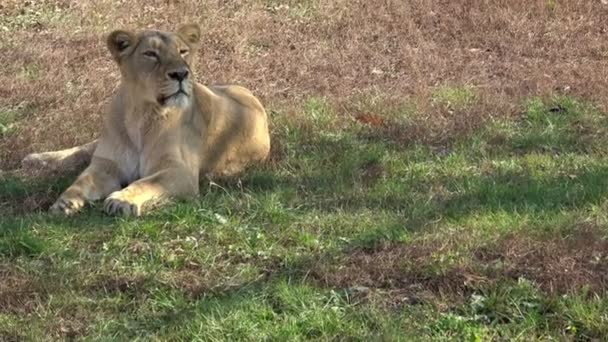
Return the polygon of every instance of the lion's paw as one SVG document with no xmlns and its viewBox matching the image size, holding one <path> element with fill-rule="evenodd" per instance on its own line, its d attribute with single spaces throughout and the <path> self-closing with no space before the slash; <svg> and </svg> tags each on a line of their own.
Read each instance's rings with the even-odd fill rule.
<svg viewBox="0 0 608 342">
<path fill-rule="evenodd" d="M 130 200 L 128 194 L 125 190 L 114 192 L 107 197 L 104 202 L 104 211 L 109 214 L 112 215 L 137 216 L 141 216 L 142 212 L 142 208 L 141 204 L 137 203 L 131 199 Z"/>
<path fill-rule="evenodd" d="M 53 214 L 62 214 L 68 216 L 76 213 L 81 210 L 84 206 L 86 202 L 85 198 L 83 196 L 68 194 L 64 193 L 50 208 L 50 212 Z"/>
</svg>

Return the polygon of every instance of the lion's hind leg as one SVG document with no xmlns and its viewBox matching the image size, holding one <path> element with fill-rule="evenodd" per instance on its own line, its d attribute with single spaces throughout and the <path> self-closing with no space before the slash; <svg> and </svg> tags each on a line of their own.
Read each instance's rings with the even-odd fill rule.
<svg viewBox="0 0 608 342">
<path fill-rule="evenodd" d="M 37 153 L 33 153 L 26 156 L 22 161 L 22 168 L 33 171 L 43 170 L 54 171 L 79 171 L 83 169 L 91 162 L 92 156 L 97 146 L 97 140 L 95 140 L 86 144 L 62 150 Z"/>
</svg>

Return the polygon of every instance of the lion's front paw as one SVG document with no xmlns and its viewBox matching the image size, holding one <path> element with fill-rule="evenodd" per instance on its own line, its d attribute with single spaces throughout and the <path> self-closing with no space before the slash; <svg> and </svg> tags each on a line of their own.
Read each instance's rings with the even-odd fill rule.
<svg viewBox="0 0 608 342">
<path fill-rule="evenodd" d="M 69 216 L 76 213 L 81 210 L 84 206 L 86 202 L 85 198 L 79 194 L 71 193 L 64 193 L 50 208 L 50 212 L 53 214 L 61 214 Z"/>
<path fill-rule="evenodd" d="M 105 199 L 104 204 L 104 211 L 111 215 L 137 216 L 141 216 L 142 212 L 142 205 L 130 199 L 128 193 L 124 191 L 117 191 L 111 194 Z"/>
</svg>

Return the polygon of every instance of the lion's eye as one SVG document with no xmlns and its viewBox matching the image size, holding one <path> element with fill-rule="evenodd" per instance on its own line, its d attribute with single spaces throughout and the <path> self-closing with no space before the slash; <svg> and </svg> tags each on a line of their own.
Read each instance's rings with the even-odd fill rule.
<svg viewBox="0 0 608 342">
<path fill-rule="evenodd" d="M 158 59 L 158 54 L 154 51 L 145 51 L 143 54 L 144 56 L 156 59 Z"/>
<path fill-rule="evenodd" d="M 187 49 L 180 49 L 179 51 L 180 55 L 184 56 L 184 55 L 188 54 L 189 50 Z"/>
</svg>

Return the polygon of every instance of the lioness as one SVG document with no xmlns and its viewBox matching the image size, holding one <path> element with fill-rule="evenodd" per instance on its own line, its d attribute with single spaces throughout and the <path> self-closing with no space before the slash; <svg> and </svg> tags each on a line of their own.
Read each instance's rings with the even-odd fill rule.
<svg viewBox="0 0 608 342">
<path fill-rule="evenodd" d="M 256 97 L 248 90 L 239 86 L 204 86 L 194 81 L 191 65 L 192 52 L 200 40 L 200 27 L 194 24 L 185 24 L 174 33 L 153 30 L 136 33 L 123 30 L 113 31 L 107 38 L 107 46 L 121 72 L 121 83 L 113 98 L 98 140 L 78 147 L 60 151 L 32 154 L 24 158 L 24 164 L 32 166 L 50 163 L 65 165 L 83 160 L 91 163 L 49 209 L 53 212 L 69 215 L 76 213 L 88 202 L 105 198 L 104 209 L 107 213 L 139 216 L 152 205 L 171 198 L 195 195 L 199 193 L 199 174 L 228 176 L 240 172 L 250 164 L 264 160 L 269 154 L 270 144 L 266 111 Z"/>
</svg>

